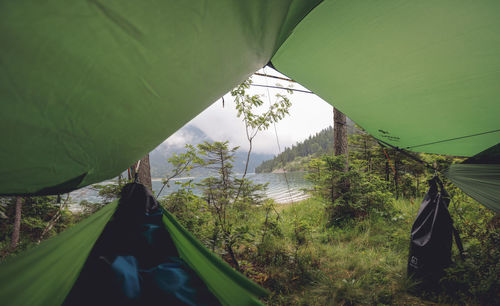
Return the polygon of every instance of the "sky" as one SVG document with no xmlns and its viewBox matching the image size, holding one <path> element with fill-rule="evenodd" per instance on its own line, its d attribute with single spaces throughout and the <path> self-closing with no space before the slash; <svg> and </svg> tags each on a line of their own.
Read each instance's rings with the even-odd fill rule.
<svg viewBox="0 0 500 306">
<path fill-rule="evenodd" d="M 303 140 L 327 127 L 332 125 L 333 119 L 333 107 L 322 99 L 313 94 L 294 91 L 291 95 L 284 90 L 252 86 L 248 91 L 249 95 L 259 94 L 265 103 L 259 111 L 265 111 L 269 106 L 269 95 L 273 103 L 277 93 L 286 94 L 292 103 L 290 114 L 276 124 L 276 132 L 272 124 L 267 131 L 260 131 L 254 139 L 253 152 L 260 153 L 275 154 L 279 153 L 277 138 L 278 138 L 281 150 Z M 218 100 L 188 123 L 199 128 L 212 139 L 218 141 L 228 140 L 231 146 L 239 146 L 243 150 L 248 150 L 248 141 L 246 137 L 244 121 L 238 118 L 233 97 L 228 92 L 224 97 L 224 108 L 221 99 Z M 252 79 L 254 84 L 289 87 L 291 82 L 253 75 Z M 189 138 L 183 133 L 177 132 L 169 137 L 165 142 L 171 145 L 183 145 L 189 142 Z M 272 75 L 286 77 L 268 67 L 258 72 Z M 294 89 L 308 90 L 297 83 L 292 83 Z"/>
</svg>

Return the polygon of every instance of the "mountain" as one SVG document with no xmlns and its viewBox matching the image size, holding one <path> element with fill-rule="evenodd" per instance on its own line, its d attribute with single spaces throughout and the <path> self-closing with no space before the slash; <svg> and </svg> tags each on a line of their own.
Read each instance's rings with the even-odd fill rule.
<svg viewBox="0 0 500 306">
<path fill-rule="evenodd" d="M 209 142 L 213 142 L 214 140 L 208 136 L 200 129 L 192 125 L 186 125 L 171 136 L 151 152 L 150 155 L 151 175 L 155 178 L 160 178 L 168 176 L 172 169 L 172 166 L 168 163 L 168 159 L 175 153 L 176 154 L 182 153 L 186 151 L 185 144 L 190 144 L 195 146 L 205 141 Z M 237 173 L 241 173 L 244 171 L 247 154 L 247 152 L 242 150 L 238 150 L 235 155 L 233 172 Z M 273 157 L 273 154 L 268 154 L 252 153 L 248 169 L 249 173 L 255 171 L 255 167 L 264 161 Z M 209 171 L 205 169 L 200 168 L 192 170 L 190 175 L 197 176 L 204 176 L 209 175 Z"/>
<path fill-rule="evenodd" d="M 256 167 L 266 160 L 273 158 L 274 154 L 255 153 L 251 153 L 248 169 L 248 173 L 252 173 L 255 172 Z M 243 173 L 244 171 L 247 155 L 247 151 L 238 150 L 235 155 L 234 165 L 233 169 L 235 173 Z"/>
</svg>

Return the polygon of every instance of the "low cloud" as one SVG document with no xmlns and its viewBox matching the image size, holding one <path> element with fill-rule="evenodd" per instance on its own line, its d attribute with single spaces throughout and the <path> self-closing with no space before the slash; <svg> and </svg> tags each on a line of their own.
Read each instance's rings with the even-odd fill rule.
<svg viewBox="0 0 500 306">
<path fill-rule="evenodd" d="M 276 132 L 274 125 L 270 126 L 268 130 L 259 132 L 254 141 L 254 152 L 261 153 L 278 154 L 278 146 L 276 136 L 277 132 L 279 142 L 282 150 L 299 141 L 303 140 L 325 128 L 332 125 L 333 119 L 333 111 L 332 106 L 313 94 L 296 92 L 289 96 L 291 103 L 290 115 L 276 124 Z M 217 141 L 229 141 L 232 146 L 240 146 L 243 150 L 248 150 L 248 142 L 246 138 L 245 127 L 241 118 L 237 118 L 234 100 L 230 94 L 225 94 L 223 107 L 221 99 L 215 102 L 203 112 L 188 123 L 199 128 L 210 138 Z M 249 94 L 260 94 L 266 109 L 269 105 L 268 93 L 273 103 L 276 93 L 287 94 L 283 90 L 269 89 L 258 87 L 250 87 Z M 165 140 L 170 146 L 183 146 L 191 141 L 188 134 L 183 133 L 182 129 Z M 271 81 L 261 77 L 254 77 L 254 83 L 276 85 Z M 305 89 L 299 85 L 294 85 L 298 89 Z"/>
</svg>

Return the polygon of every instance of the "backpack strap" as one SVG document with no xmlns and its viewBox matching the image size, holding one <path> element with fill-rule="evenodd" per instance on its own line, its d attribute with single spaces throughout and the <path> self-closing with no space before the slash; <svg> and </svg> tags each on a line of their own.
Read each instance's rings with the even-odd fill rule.
<svg viewBox="0 0 500 306">
<path fill-rule="evenodd" d="M 454 226 L 452 225 L 453 234 L 455 239 L 456 244 L 459 250 L 460 256 L 462 261 L 466 260 L 465 259 L 464 250 L 459 233 L 458 232 Z"/>
<path fill-rule="evenodd" d="M 461 260 L 464 261 L 465 259 L 464 253 L 465 254 L 462 242 L 459 234 L 457 230 L 452 223 L 452 228 L 454 239 L 455 241 L 460 254 Z M 442 182 L 437 175 L 432 179 L 435 179 L 439 185 L 441 194 L 446 198 L 450 198 L 449 194 L 446 191 Z M 448 200 L 448 204 L 449 206 L 449 202 Z M 450 217 L 451 219 L 451 214 Z"/>
</svg>

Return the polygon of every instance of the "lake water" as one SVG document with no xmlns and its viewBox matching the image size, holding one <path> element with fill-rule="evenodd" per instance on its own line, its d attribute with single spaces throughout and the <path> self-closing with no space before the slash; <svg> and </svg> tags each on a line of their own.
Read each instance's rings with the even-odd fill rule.
<svg viewBox="0 0 500 306">
<path fill-rule="evenodd" d="M 285 203 L 299 201 L 308 197 L 308 195 L 302 190 L 311 186 L 311 184 L 304 179 L 305 173 L 297 172 L 291 173 L 264 173 L 260 174 L 252 173 L 247 174 L 247 179 L 259 184 L 269 183 L 267 192 L 266 193 L 268 197 L 273 199 L 278 203 Z M 86 200 L 92 202 L 98 202 L 102 201 L 97 192 L 90 186 L 71 192 L 70 195 L 73 203 L 78 203 L 82 200 Z M 174 184 L 174 182 L 185 182 L 192 179 L 194 183 L 198 183 L 206 177 L 186 177 L 174 179 L 169 183 L 170 187 L 165 187 L 161 193 L 160 198 L 173 192 L 180 188 L 178 184 Z M 152 179 L 153 189 L 157 195 L 162 186 L 162 179 Z M 100 184 L 109 184 L 114 183 L 113 181 L 108 181 Z M 195 190 L 195 193 L 200 194 L 199 190 Z"/>
</svg>

